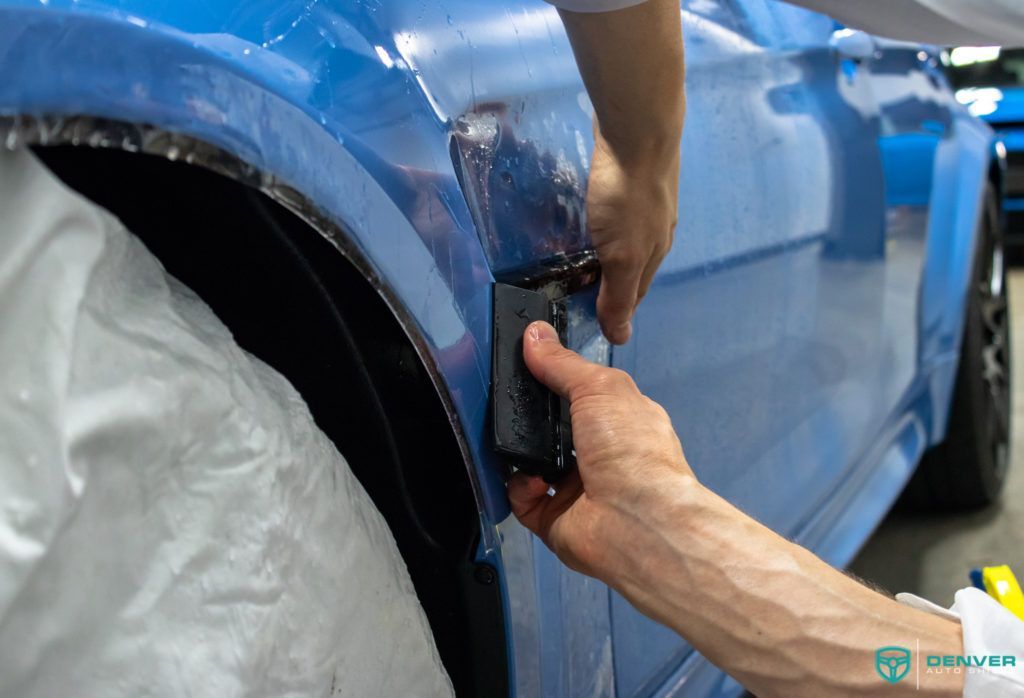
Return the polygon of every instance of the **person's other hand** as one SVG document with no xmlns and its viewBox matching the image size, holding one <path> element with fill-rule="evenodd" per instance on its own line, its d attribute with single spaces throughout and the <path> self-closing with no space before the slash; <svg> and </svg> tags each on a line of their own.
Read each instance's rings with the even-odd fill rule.
<svg viewBox="0 0 1024 698">
<path fill-rule="evenodd" d="M 535 377 L 571 403 L 572 428 L 578 468 L 557 484 L 555 496 L 547 496 L 548 485 L 540 478 L 518 473 L 511 479 L 508 490 L 513 512 L 525 526 L 541 538 L 569 567 L 606 581 L 623 573 L 622 547 L 635 543 L 650 531 L 649 514 L 658 509 L 657 500 L 670 492 L 676 495 L 695 481 L 666 411 L 643 395 L 625 372 L 589 362 L 560 344 L 556 332 L 549 324 L 537 321 L 528 327 L 524 336 L 524 359 Z"/>
<path fill-rule="evenodd" d="M 587 192 L 587 208 L 588 228 L 602 268 L 602 277 L 597 303 L 598 318 L 605 336 L 615 345 L 628 342 L 632 332 L 631 320 L 639 303 L 648 291 L 655 273 L 671 247 L 677 221 L 679 166 L 678 143 L 671 144 L 661 153 L 632 152 L 626 156 L 618 155 L 595 128 L 595 141 Z"/>
<path fill-rule="evenodd" d="M 562 9 L 558 11 L 570 40 L 579 70 L 594 108 L 594 145 L 587 191 L 588 228 L 604 273 L 596 306 L 603 333 L 614 344 L 626 343 L 632 334 L 631 320 L 639 302 L 646 294 L 657 269 L 671 246 L 676 222 L 681 140 L 685 118 L 685 65 L 679 0 L 648 0 L 629 7 L 607 12 L 573 12 Z"/>
</svg>

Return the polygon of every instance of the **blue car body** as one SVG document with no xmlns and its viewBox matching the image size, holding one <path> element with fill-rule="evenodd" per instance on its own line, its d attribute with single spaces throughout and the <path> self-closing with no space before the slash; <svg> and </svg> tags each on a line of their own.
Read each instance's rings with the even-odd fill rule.
<svg viewBox="0 0 1024 698">
<path fill-rule="evenodd" d="M 148 126 L 215 146 L 302 198 L 342 232 L 341 247 L 364 265 L 432 369 L 461 441 L 479 507 L 482 537 L 477 556 L 497 568 L 503 597 L 511 691 L 518 695 L 736 695 L 742 690 L 670 632 L 645 618 L 604 585 L 569 571 L 510 517 L 501 468 L 488 438 L 492 284 L 587 257 L 583 193 L 592 141 L 590 108 L 556 12 L 538 0 L 394 2 L 318 0 L 0 0 L 0 111 L 38 143 L 53 135 L 33 119 L 89 116 Z M 976 230 L 986 183 L 1001 176 L 990 129 L 956 103 L 931 50 L 880 41 L 873 56 L 856 58 L 836 52 L 832 19 L 771 0 L 686 0 L 681 8 L 687 44 L 688 108 L 676 240 L 636 318 L 633 341 L 610 349 L 594 321 L 592 289 L 569 296 L 570 343 L 592 359 L 623 368 L 671 414 L 692 465 L 703 482 L 758 519 L 837 565 L 847 564 L 899 494 L 925 449 L 943 439 L 950 405 Z"/>
</svg>

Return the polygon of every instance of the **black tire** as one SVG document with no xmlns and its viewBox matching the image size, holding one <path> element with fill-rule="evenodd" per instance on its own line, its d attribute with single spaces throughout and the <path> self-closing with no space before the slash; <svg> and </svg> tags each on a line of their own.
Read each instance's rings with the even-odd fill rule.
<svg viewBox="0 0 1024 698">
<path fill-rule="evenodd" d="M 995 501 L 1004 485 L 1008 469 L 1011 433 L 1011 389 L 1010 317 L 1007 300 L 1006 267 L 997 200 L 993 188 L 987 189 L 967 302 L 961 351 L 946 439 L 926 453 L 906 490 L 905 500 L 916 508 L 958 510 L 983 507 Z"/>
</svg>

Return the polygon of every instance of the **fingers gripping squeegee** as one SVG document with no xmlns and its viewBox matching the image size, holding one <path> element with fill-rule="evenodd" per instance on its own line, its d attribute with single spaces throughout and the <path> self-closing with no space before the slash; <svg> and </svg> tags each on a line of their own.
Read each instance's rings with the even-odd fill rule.
<svg viewBox="0 0 1024 698">
<path fill-rule="evenodd" d="M 492 408 L 494 443 L 497 451 L 509 465 L 529 474 L 539 475 L 549 482 L 555 481 L 575 466 L 568 403 L 535 379 L 526 366 L 523 356 L 523 334 L 528 325 L 541 319 L 554 325 L 564 345 L 565 341 L 565 310 L 560 303 L 550 301 L 544 294 L 496 282 L 493 297 L 494 325 L 492 375 Z"/>
</svg>

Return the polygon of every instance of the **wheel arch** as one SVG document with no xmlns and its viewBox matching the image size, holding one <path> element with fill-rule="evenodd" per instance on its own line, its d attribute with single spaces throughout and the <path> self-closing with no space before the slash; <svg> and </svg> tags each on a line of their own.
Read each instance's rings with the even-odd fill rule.
<svg viewBox="0 0 1024 698">
<path fill-rule="evenodd" d="M 227 26 L 222 33 L 198 30 L 199 5 L 155 6 L 147 17 L 132 16 L 118 3 L 69 4 L 52 7 L 0 0 L 0 72 L 18 78 L 0 82 L 0 113 L 4 142 L 72 142 L 159 154 L 211 168 L 261 190 L 302 217 L 335 245 L 379 292 L 412 341 L 436 385 L 457 435 L 484 519 L 487 551 L 497 548 L 492 524 L 509 515 L 503 480 L 485 441 L 490 348 L 490 273 L 450 159 L 447 124 L 440 124 L 410 75 L 359 54 L 373 53 L 375 38 L 350 32 L 346 40 L 366 46 L 258 44 Z M 348 84 L 379 96 L 377 103 L 388 122 L 370 135 L 374 117 L 351 108 L 343 99 Z M 296 3 L 274 19 L 290 26 L 306 16 Z M 337 75 L 344 60 L 345 78 L 323 90 L 330 65 Z M 239 9 L 228 0 L 215 6 L 226 15 Z"/>
<path fill-rule="evenodd" d="M 247 184 L 201 168 L 119 149 L 50 145 L 33 149 L 70 187 L 115 213 L 176 276 L 208 302 L 241 345 L 284 374 L 305 398 L 318 425 L 332 439 L 389 523 L 435 633 L 442 658 L 460 692 L 500 695 L 508 682 L 502 601 L 496 579 L 477 558 L 480 537 L 479 512 L 445 408 L 412 343 L 388 309 L 381 294 L 346 257 L 332 253 L 331 243 L 303 220 Z"/>
</svg>

